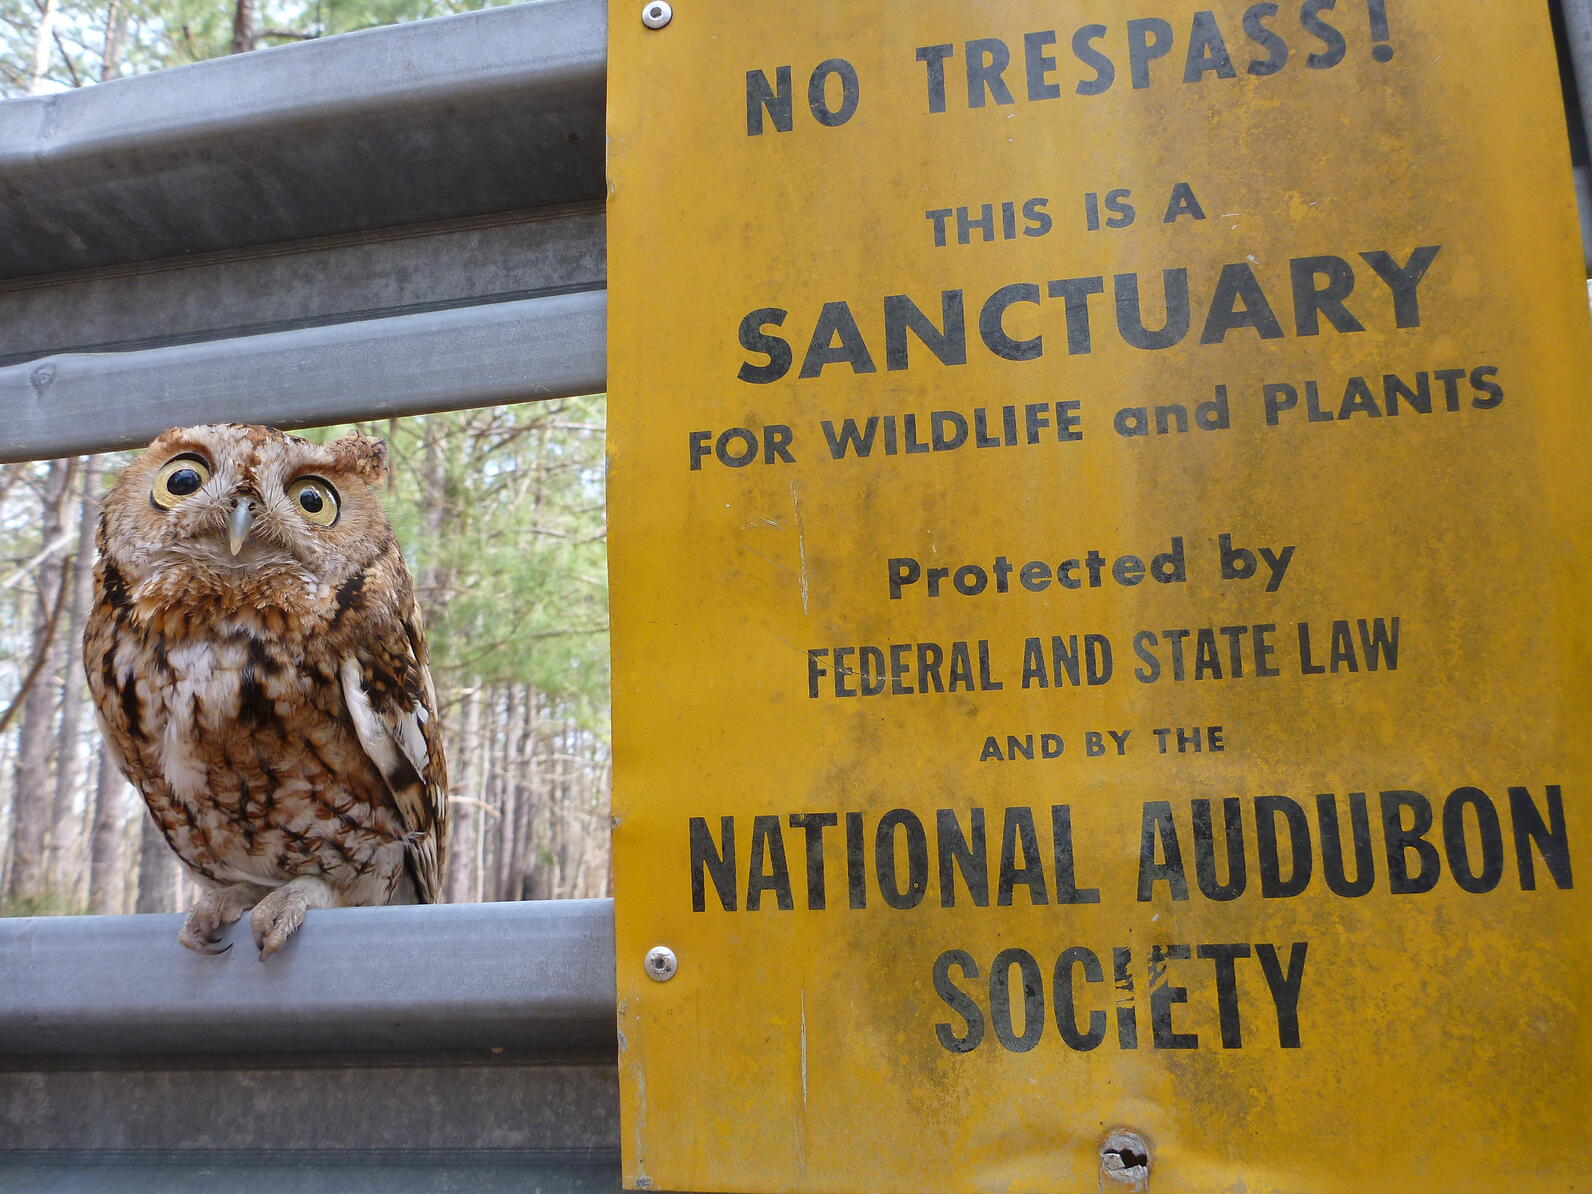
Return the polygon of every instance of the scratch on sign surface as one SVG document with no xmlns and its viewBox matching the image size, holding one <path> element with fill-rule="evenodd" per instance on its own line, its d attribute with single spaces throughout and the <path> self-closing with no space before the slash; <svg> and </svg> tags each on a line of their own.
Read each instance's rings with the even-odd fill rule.
<svg viewBox="0 0 1592 1194">
<path fill-rule="evenodd" d="M 805 1113 L 808 1103 L 807 1032 L 805 1010 L 805 989 L 800 993 L 800 1051 L 802 1104 Z"/>
<path fill-rule="evenodd" d="M 799 577 L 803 614 L 808 614 L 809 588 L 806 567 L 805 542 L 804 528 L 796 485 L 793 480 L 789 487 L 794 511 L 798 540 L 800 566 Z M 805 1096 L 805 1052 L 804 1054 L 804 1098 Z"/>
</svg>

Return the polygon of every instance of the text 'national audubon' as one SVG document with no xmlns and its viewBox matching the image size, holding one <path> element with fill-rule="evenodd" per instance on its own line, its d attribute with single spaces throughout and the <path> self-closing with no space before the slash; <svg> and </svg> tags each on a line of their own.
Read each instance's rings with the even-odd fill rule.
<svg viewBox="0 0 1592 1194">
<path fill-rule="evenodd" d="M 1537 889 L 1538 862 L 1558 890 L 1574 886 L 1561 786 L 1548 783 L 1540 797 L 1527 785 L 1509 785 L 1502 800 L 1475 786 L 1457 786 L 1441 799 L 1410 789 L 1318 794 L 1310 801 L 1279 795 L 1190 800 L 1181 808 L 1166 800 L 1144 801 L 1141 808 L 1136 892 L 1106 893 L 1145 902 L 1155 899 L 1230 901 L 1246 895 L 1285 899 L 1323 888 L 1335 897 L 1357 898 L 1381 887 L 1393 894 L 1424 894 L 1444 880 L 1473 895 L 1494 890 L 1507 881 L 1524 892 Z M 806 909 L 867 909 L 871 899 L 890 908 L 1014 905 L 1019 891 L 1031 906 L 1101 903 L 1101 889 L 1088 886 L 1088 867 L 1075 860 L 1072 806 L 1055 805 L 1044 811 L 1027 806 L 938 810 L 924 815 L 903 807 L 876 814 L 831 811 L 720 817 L 716 835 L 708 817 L 689 817 L 687 827 L 692 910 L 720 911 L 794 910 L 797 874 L 804 879 Z M 749 840 L 736 832 L 750 819 Z"/>
</svg>

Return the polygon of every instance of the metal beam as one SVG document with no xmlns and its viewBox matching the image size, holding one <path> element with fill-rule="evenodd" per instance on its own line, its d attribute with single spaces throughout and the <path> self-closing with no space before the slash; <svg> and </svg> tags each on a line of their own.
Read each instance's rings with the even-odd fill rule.
<svg viewBox="0 0 1592 1194">
<path fill-rule="evenodd" d="M 0 102 L 0 279 L 603 197 L 606 12 L 602 0 L 537 0 L 527 4 L 399 25 L 220 59 L 67 92 Z"/>
<path fill-rule="evenodd" d="M 401 1152 L 477 1149 L 538 1151 L 587 1161 L 610 1155 L 617 1170 L 619 1129 L 617 1072 L 614 1062 L 578 1064 L 503 1059 L 506 1054 L 467 1059 L 406 1056 L 395 1061 L 367 1058 L 357 1065 L 347 1056 L 233 1060 L 217 1049 L 208 1058 L 180 1055 L 152 1062 L 117 1059 L 91 1066 L 67 1060 L 29 1070 L 0 1070 L 0 1173 L 19 1148 L 51 1153 L 179 1152 L 202 1149 L 208 1153 L 269 1152 L 279 1165 L 306 1151 Z"/>
<path fill-rule="evenodd" d="M 231 930 L 232 950 L 215 958 L 191 954 L 176 943 L 180 916 L 72 917 L 0 920 L 0 1194 L 36 1190 L 312 1192 L 539 1189 L 551 1194 L 596 1194 L 620 1189 L 612 902 L 592 900 L 315 910 L 281 953 L 261 964 L 244 923 Z"/>
<path fill-rule="evenodd" d="M 1567 46 L 1573 64 L 1575 80 L 1582 115 L 1583 133 L 1587 135 L 1588 144 L 1592 144 L 1592 130 L 1587 129 L 1587 122 L 1592 119 L 1592 0 L 1562 0 L 1561 6 L 1565 22 Z"/>
<path fill-rule="evenodd" d="M 481 1194 L 623 1194 L 619 1159 L 589 1160 L 494 1149 L 426 1154 L 397 1149 L 344 1152 L 319 1150 L 295 1154 L 206 1150 L 149 1155 L 143 1152 L 38 1154 L 8 1150 L 0 1165 L 0 1194 L 245 1194 L 433 1194 L 442 1190 Z M 339 1123 L 351 1119 L 344 1103 Z"/>
<path fill-rule="evenodd" d="M 269 422 L 284 429 L 602 392 L 605 386 L 606 293 L 588 291 L 122 353 L 68 354 L 0 368 L 0 463 L 140 446 L 167 427 L 213 421 Z"/>
<path fill-rule="evenodd" d="M 615 998 L 611 900 L 590 900 L 316 910 L 281 953 L 261 964 L 244 923 L 233 928 L 229 953 L 203 957 L 176 944 L 181 916 L 64 917 L 0 920 L 0 970 L 5 994 L 0 1001 L 0 1068 L 32 1068 L 42 1058 L 158 1057 L 165 1066 L 183 1062 L 236 1063 L 242 1055 L 318 1056 L 364 1054 L 369 1064 L 384 1054 L 534 1052 L 546 1058 L 585 1056 L 611 1062 L 615 1051 Z"/>
<path fill-rule="evenodd" d="M 428 309 L 507 301 L 605 286 L 604 211 L 594 203 L 329 237 L 0 283 L 0 367 L 67 352 L 123 352 L 399 315 Z"/>
</svg>

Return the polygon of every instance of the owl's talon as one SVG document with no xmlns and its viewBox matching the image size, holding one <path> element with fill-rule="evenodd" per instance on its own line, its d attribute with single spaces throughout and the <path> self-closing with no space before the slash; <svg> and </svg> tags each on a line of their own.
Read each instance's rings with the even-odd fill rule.
<svg viewBox="0 0 1592 1194">
<path fill-rule="evenodd" d="M 178 937 L 179 943 L 190 950 L 207 955 L 216 955 L 224 952 L 227 947 L 217 948 L 216 944 L 217 938 L 191 931 L 191 927 L 186 927 Z"/>
<path fill-rule="evenodd" d="M 251 930 L 262 962 L 281 948 L 302 924 L 308 908 L 326 906 L 334 902 L 330 888 L 317 877 L 300 877 L 273 891 L 260 901 L 251 915 Z"/>
<path fill-rule="evenodd" d="M 222 954 L 231 948 L 231 944 L 221 945 L 226 929 L 265 894 L 264 888 L 246 882 L 206 889 L 189 913 L 178 939 L 180 944 L 195 952 L 211 956 Z"/>
<path fill-rule="evenodd" d="M 260 958 L 262 962 L 283 947 L 302 921 L 303 911 L 299 909 L 296 916 L 284 916 L 274 922 L 266 932 L 256 930 L 254 935 Z"/>
<path fill-rule="evenodd" d="M 202 928 L 203 922 L 195 923 L 195 918 L 191 916 L 178 938 L 180 944 L 195 952 L 212 956 L 224 953 L 231 948 L 231 944 L 221 945 L 221 933 L 219 927 L 207 933 Z"/>
</svg>

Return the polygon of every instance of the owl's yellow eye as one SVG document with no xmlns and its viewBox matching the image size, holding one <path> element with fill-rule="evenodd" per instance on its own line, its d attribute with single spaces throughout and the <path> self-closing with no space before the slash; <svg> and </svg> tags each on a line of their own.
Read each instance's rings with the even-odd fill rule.
<svg viewBox="0 0 1592 1194">
<path fill-rule="evenodd" d="M 211 477 L 211 470 L 204 459 L 194 454 L 182 454 L 166 463 L 158 473 L 151 491 L 151 501 L 160 509 L 171 509 L 184 499 L 198 491 Z"/>
<path fill-rule="evenodd" d="M 339 514 L 339 500 L 336 490 L 329 482 L 317 477 L 304 477 L 296 480 L 287 487 L 286 495 L 300 515 L 313 524 L 328 528 L 337 522 Z"/>
</svg>

